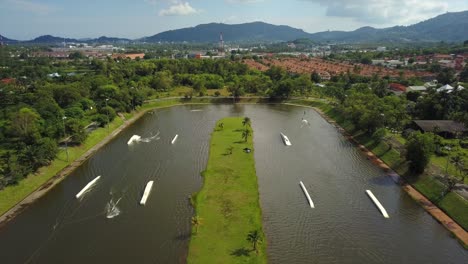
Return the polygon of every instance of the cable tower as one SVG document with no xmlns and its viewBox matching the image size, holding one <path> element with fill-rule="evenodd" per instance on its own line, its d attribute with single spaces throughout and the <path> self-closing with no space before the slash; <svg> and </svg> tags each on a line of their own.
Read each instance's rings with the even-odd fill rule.
<svg viewBox="0 0 468 264">
<path fill-rule="evenodd" d="M 225 54 L 224 42 L 223 38 L 223 34 L 224 33 L 220 32 L 219 41 L 219 45 L 218 52 L 220 56 L 224 56 Z"/>
</svg>

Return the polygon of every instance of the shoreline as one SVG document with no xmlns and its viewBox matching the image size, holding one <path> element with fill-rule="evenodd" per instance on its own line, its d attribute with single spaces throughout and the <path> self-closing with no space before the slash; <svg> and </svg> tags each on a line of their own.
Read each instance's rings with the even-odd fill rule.
<svg viewBox="0 0 468 264">
<path fill-rule="evenodd" d="M 144 107 L 133 115 L 130 119 L 124 119 L 122 124 L 96 144 L 89 149 L 78 158 L 70 162 L 71 163 L 62 169 L 54 176 L 49 179 L 28 195 L 0 216 L 0 229 L 9 222 L 52 189 L 58 184 L 99 150 L 110 142 L 124 130 L 138 120 L 145 114 L 150 111 L 155 109 L 159 109 L 186 104 L 178 102 L 174 102 L 174 104 L 165 106 Z"/>
<path fill-rule="evenodd" d="M 169 108 L 174 106 L 191 105 L 224 104 L 232 104 L 231 99 L 233 98 L 225 97 L 205 97 L 188 99 L 181 97 L 176 97 L 172 98 L 163 98 L 146 101 L 136 113 L 129 119 L 124 119 L 122 124 L 85 152 L 56 173 L 33 191 L 2 214 L 0 216 L 0 229 L 7 224 L 31 205 L 43 196 L 57 185 L 101 148 L 107 144 L 129 126 L 131 125 L 148 112 L 157 109 Z M 261 97 L 247 97 L 243 98 L 239 98 L 238 104 L 251 104 L 264 103 L 265 98 Z"/>
<path fill-rule="evenodd" d="M 438 222 L 442 224 L 449 232 L 455 236 L 466 250 L 468 247 L 468 232 L 466 231 L 448 215 L 435 205 L 426 197 L 407 182 L 397 173 L 376 155 L 360 143 L 334 120 L 327 115 L 320 109 L 316 107 L 297 104 L 289 103 L 284 103 L 288 105 L 299 106 L 311 108 L 315 111 L 330 124 L 334 126 L 344 137 L 362 151 L 372 163 L 376 165 L 386 172 L 387 176 L 391 177 L 393 181 L 397 184 L 428 213 Z"/>
<path fill-rule="evenodd" d="M 91 148 L 78 158 L 65 167 L 16 204 L 0 216 L 0 229 L 4 226 L 36 201 L 42 197 L 49 191 L 63 180 L 102 147 L 106 145 L 126 128 L 131 125 L 148 112 L 152 110 L 184 105 L 196 105 L 217 104 L 212 102 L 203 102 L 203 99 L 198 102 L 194 102 L 190 99 L 185 102 L 184 98 L 176 98 L 166 99 L 162 98 L 155 101 L 150 101 L 145 105 L 129 119 L 124 121 L 124 123 Z M 434 219 L 440 223 L 450 232 L 451 232 L 466 250 L 468 247 L 468 232 L 464 230 L 461 226 L 412 186 L 404 181 L 401 176 L 394 171 L 384 162 L 364 146 L 357 141 L 344 129 L 328 116 L 320 109 L 316 107 L 303 104 L 291 103 L 285 102 L 272 102 L 272 104 L 281 104 L 311 108 L 332 125 L 351 142 L 368 156 L 369 160 L 382 169 L 387 172 L 387 176 L 391 177 L 403 190 L 431 215 Z M 252 104 L 265 103 L 257 98 L 256 102 L 237 102 L 240 104 Z M 156 105 L 161 102 L 169 102 L 169 105 Z M 216 100 L 222 100 L 227 98 L 210 98 Z M 194 101 L 198 99 L 193 97 Z M 226 102 L 219 102 L 222 104 Z"/>
</svg>

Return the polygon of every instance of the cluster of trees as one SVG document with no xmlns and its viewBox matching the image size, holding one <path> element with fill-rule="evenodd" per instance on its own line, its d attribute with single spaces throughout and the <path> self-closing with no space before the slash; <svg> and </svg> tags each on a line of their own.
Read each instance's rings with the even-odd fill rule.
<svg viewBox="0 0 468 264">
<path fill-rule="evenodd" d="M 442 92 L 436 92 L 435 90 L 431 90 L 423 96 L 419 93 L 414 93 L 408 94 L 408 99 L 414 101 L 411 105 L 411 112 L 414 117 L 418 119 L 441 120 L 458 120 L 467 124 L 468 124 L 468 90 L 465 89 L 461 90 L 456 90 L 450 93 Z"/>
<path fill-rule="evenodd" d="M 60 143 L 65 141 L 69 144 L 81 144 L 86 138 L 85 126 L 93 122 L 103 126 L 114 119 L 116 112 L 128 112 L 137 106 L 142 104 L 145 97 L 139 89 L 133 89 L 124 84 L 117 84 L 100 75 L 83 76 L 72 79 L 40 79 L 33 81 L 29 84 L 22 84 L 20 80 L 15 83 L 0 86 L 0 103 L 2 107 L 0 114 L 0 139 L 2 152 L 0 158 L 0 187 L 18 182 L 18 180 L 35 171 L 40 167 L 46 165 L 55 158 Z"/>
<path fill-rule="evenodd" d="M 310 92 L 314 86 L 309 75 L 292 75 L 280 68 L 273 68 L 266 73 L 250 69 L 242 62 L 227 60 L 187 60 L 151 59 L 135 61 L 124 59 L 89 60 L 77 54 L 73 54 L 73 60 L 57 60 L 50 58 L 35 58 L 26 56 L 22 59 L 7 58 L 11 52 L 1 48 L 2 55 L 0 78 L 15 78 L 14 83 L 0 83 L 0 102 L 2 109 L 0 116 L 0 188 L 17 182 L 40 167 L 48 164 L 55 158 L 61 144 L 81 144 L 87 137 L 86 127 L 94 122 L 98 125 L 104 126 L 115 118 L 119 112 L 130 112 L 145 101 L 161 92 L 167 92 L 178 86 L 191 87 L 202 96 L 207 89 L 221 89 L 227 87 L 233 96 L 241 96 L 246 93 L 285 98 L 295 95 L 304 95 Z M 59 72 L 59 77 L 48 77 L 49 73 Z"/>
<path fill-rule="evenodd" d="M 10 47 L 0 47 L 0 78 L 15 78 L 13 83 L 0 83 L 0 103 L 2 107 L 0 114 L 0 187 L 18 182 L 22 178 L 54 159 L 61 143 L 80 144 L 86 139 L 85 127 L 94 122 L 101 126 L 113 120 L 119 112 L 129 112 L 143 103 L 145 99 L 171 90 L 178 86 L 190 87 L 200 95 L 204 95 L 206 90 L 227 88 L 233 96 L 238 97 L 247 93 L 284 99 L 294 96 L 318 95 L 337 98 L 340 103 L 339 109 L 360 129 L 373 133 L 383 127 L 402 129 L 409 120 L 409 114 L 421 118 L 458 118 L 467 120 L 468 91 L 460 91 L 449 94 L 431 93 L 423 98 L 418 94 L 409 95 L 407 100 L 403 97 L 389 96 L 387 89 L 389 78 L 363 77 L 350 73 L 334 76 L 324 89 L 313 84 L 321 81 L 319 74 L 313 73 L 309 75 L 293 74 L 274 66 L 265 72 L 250 69 L 238 60 L 192 60 L 150 59 L 138 60 L 120 59 L 90 60 L 74 53 L 71 60 L 57 60 L 50 58 L 30 58 L 24 50 L 16 51 Z M 10 57 L 18 52 L 26 54 L 20 59 Z M 61 77 L 51 78 L 46 76 L 56 71 Z"/>
<path fill-rule="evenodd" d="M 449 93 L 445 92 L 438 92 L 434 89 L 430 89 L 426 95 L 418 92 L 411 92 L 401 96 L 396 96 L 387 90 L 388 80 L 384 79 L 360 77 L 349 74 L 334 77 L 332 82 L 327 83 L 327 87 L 317 91 L 322 95 L 335 98 L 339 102 L 335 109 L 358 129 L 366 133 L 378 142 L 384 139 L 387 130 L 396 131 L 401 131 L 406 128 L 412 119 L 441 120 L 457 120 L 468 125 L 468 90 L 455 90 Z M 410 170 L 416 174 L 423 172 L 431 157 L 442 145 L 442 139 L 434 133 L 414 133 L 408 137 L 406 148 L 406 158 L 409 162 Z"/>
</svg>

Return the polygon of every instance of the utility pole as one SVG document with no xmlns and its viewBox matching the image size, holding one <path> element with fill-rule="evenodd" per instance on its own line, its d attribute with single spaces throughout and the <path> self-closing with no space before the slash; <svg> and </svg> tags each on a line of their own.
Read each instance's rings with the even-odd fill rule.
<svg viewBox="0 0 468 264">
<path fill-rule="evenodd" d="M 110 121 L 109 117 L 108 104 L 107 102 L 109 101 L 109 98 L 106 98 L 105 100 L 106 104 L 106 108 L 107 122 L 107 129 L 109 133 L 109 125 Z"/>
<path fill-rule="evenodd" d="M 69 155 L 67 141 L 68 141 L 66 133 L 65 124 L 65 120 L 68 118 L 65 116 L 62 117 L 63 123 L 64 134 L 65 140 L 65 147 L 67 158 L 67 164 L 69 161 Z"/>
</svg>

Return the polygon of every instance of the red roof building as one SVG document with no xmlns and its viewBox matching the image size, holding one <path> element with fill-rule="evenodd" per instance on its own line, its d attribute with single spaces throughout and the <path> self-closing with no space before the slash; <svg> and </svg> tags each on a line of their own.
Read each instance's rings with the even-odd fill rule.
<svg viewBox="0 0 468 264">
<path fill-rule="evenodd" d="M 12 78 L 3 78 L 5 79 L 1 79 L 0 82 L 3 84 L 10 84 L 14 83 L 16 79 Z"/>
<path fill-rule="evenodd" d="M 112 57 L 113 59 L 124 58 L 129 58 L 133 60 L 137 59 L 138 58 L 143 59 L 145 55 L 145 53 L 137 53 L 133 54 L 113 54 Z"/>
<path fill-rule="evenodd" d="M 390 83 L 389 85 L 389 89 L 395 91 L 406 92 L 407 87 L 401 84 L 397 83 Z"/>
</svg>

